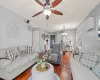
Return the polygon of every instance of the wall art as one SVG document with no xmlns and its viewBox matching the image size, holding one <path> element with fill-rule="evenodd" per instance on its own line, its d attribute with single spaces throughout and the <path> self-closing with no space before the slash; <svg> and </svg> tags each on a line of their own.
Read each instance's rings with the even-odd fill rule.
<svg viewBox="0 0 100 80">
<path fill-rule="evenodd" d="M 5 30 L 8 37 L 12 38 L 13 39 L 17 38 L 19 36 L 20 32 L 20 30 L 18 24 L 12 21 L 11 21 L 7 23 L 6 26 Z"/>
</svg>

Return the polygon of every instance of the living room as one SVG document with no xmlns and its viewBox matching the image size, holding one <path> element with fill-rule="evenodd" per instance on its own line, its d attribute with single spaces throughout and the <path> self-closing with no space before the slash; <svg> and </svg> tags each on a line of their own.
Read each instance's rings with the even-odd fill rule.
<svg viewBox="0 0 100 80">
<path fill-rule="evenodd" d="M 100 61 L 99 63 L 100 55 L 100 48 L 99 50 L 100 44 L 100 28 L 99 30 L 100 24 L 100 0 L 91 0 L 93 1 L 87 0 L 82 1 L 76 0 L 78 1 L 70 0 L 38 0 L 16 0 L 18 1 L 12 0 L 8 1 L 4 0 L 1 0 L 0 3 L 0 80 L 100 80 Z M 48 10 L 48 13 L 44 12 Z"/>
</svg>

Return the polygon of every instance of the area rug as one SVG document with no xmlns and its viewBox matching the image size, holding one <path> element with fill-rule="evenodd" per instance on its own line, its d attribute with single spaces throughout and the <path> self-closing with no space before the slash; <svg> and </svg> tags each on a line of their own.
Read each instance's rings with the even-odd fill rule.
<svg viewBox="0 0 100 80">
<path fill-rule="evenodd" d="M 60 80 L 60 79 L 58 75 L 54 73 L 54 80 Z M 27 80 L 32 80 L 32 77 L 31 77 Z"/>
</svg>

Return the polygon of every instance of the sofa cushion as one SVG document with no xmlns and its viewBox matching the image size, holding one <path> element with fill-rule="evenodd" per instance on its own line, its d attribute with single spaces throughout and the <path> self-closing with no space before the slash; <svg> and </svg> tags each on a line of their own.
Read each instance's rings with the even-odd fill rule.
<svg viewBox="0 0 100 80">
<path fill-rule="evenodd" d="M 100 79 L 100 63 L 98 63 L 92 70 Z"/>
<path fill-rule="evenodd" d="M 89 68 L 93 68 L 98 62 L 98 58 L 99 58 L 98 54 L 92 53 L 83 53 L 82 58 L 81 56 L 80 62 L 84 65 Z"/>
<path fill-rule="evenodd" d="M 17 68 L 21 68 L 20 67 L 25 65 L 29 62 L 29 58 L 26 56 L 24 57 L 17 57 L 12 63 L 12 64 L 7 67 L 6 68 L 7 72 L 11 72 L 17 69 Z"/>
<path fill-rule="evenodd" d="M 30 62 L 31 61 L 37 58 L 38 57 L 38 53 L 34 54 L 30 54 L 28 55 L 29 57 Z"/>
<path fill-rule="evenodd" d="M 4 68 L 8 67 L 11 63 L 13 61 L 5 59 L 1 59 L 0 62 L 0 68 Z"/>
<path fill-rule="evenodd" d="M 0 59 L 7 59 L 7 57 L 6 50 L 4 49 L 0 49 Z"/>
<path fill-rule="evenodd" d="M 100 80 L 91 70 L 84 66 L 78 61 L 73 58 L 71 58 L 70 61 L 71 69 L 73 77 L 73 80 Z"/>
</svg>

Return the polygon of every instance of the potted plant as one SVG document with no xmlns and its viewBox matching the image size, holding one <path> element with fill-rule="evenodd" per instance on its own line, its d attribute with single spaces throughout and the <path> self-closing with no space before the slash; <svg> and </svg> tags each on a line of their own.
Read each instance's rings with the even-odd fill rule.
<svg viewBox="0 0 100 80">
<path fill-rule="evenodd" d="M 46 52 L 39 53 L 38 60 L 37 58 L 37 63 L 40 63 L 41 64 L 41 68 L 45 68 L 46 66 L 45 65 L 46 61 L 50 59 L 51 57 L 49 51 L 44 51 Z"/>
</svg>

